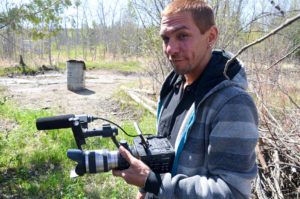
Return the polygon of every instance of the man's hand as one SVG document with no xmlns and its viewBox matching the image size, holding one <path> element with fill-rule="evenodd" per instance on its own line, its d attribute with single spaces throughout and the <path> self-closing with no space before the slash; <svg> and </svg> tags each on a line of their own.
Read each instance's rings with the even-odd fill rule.
<svg viewBox="0 0 300 199">
<path fill-rule="evenodd" d="M 131 184 L 142 188 L 144 186 L 148 176 L 151 170 L 148 166 L 141 161 L 132 156 L 129 151 L 128 151 L 122 146 L 120 146 L 119 151 L 119 152 L 124 159 L 130 164 L 130 167 L 128 169 L 120 170 L 113 170 L 112 172 L 114 176 L 122 177 L 128 184 Z"/>
</svg>

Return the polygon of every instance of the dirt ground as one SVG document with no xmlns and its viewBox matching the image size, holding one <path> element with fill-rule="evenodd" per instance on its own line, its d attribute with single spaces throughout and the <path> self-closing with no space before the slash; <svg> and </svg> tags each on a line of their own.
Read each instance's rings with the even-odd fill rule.
<svg viewBox="0 0 300 199">
<path fill-rule="evenodd" d="M 55 111 L 55 113 L 62 114 L 86 114 L 95 115 L 103 117 L 108 117 L 118 111 L 118 106 L 112 97 L 122 85 L 135 81 L 141 78 L 140 75 L 134 74 L 124 74 L 119 72 L 100 70 L 94 70 L 92 71 L 86 71 L 85 76 L 85 89 L 78 92 L 74 92 L 67 89 L 67 74 L 66 73 L 53 72 L 34 76 L 4 77 L 0 77 L 0 86 L 6 88 L 5 95 L 9 98 L 11 98 L 24 108 L 37 109 L 50 109 Z"/>
</svg>

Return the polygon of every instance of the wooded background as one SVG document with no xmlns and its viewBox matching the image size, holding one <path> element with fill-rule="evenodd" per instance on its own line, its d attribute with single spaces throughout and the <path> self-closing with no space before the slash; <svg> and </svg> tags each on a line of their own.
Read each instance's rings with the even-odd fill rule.
<svg viewBox="0 0 300 199">
<path fill-rule="evenodd" d="M 260 116 L 260 139 L 257 149 L 259 168 L 259 174 L 256 180 L 253 193 L 256 198 L 293 198 L 300 197 L 300 143 L 300 63 L 300 23 L 299 19 L 300 7 L 300 0 L 208 0 L 215 12 L 217 25 L 220 31 L 220 36 L 215 48 L 227 50 L 235 54 L 244 46 L 259 39 L 268 34 L 286 22 L 285 27 L 261 42 L 247 49 L 237 57 L 245 63 L 249 82 L 249 91 L 255 99 Z M 161 40 L 159 36 L 160 12 L 170 0 L 131 0 L 125 1 L 117 0 L 109 4 L 103 0 L 90 1 L 86 0 L 34 0 L 15 3 L 8 0 L 0 0 L 0 67 L 15 67 L 21 64 L 20 55 L 25 65 L 34 67 L 47 66 L 57 66 L 64 63 L 69 59 L 80 59 L 91 62 L 122 60 L 135 60 L 139 62 L 144 72 L 152 77 L 154 91 L 158 92 L 161 84 L 170 69 L 170 65 L 163 55 L 161 48 Z M 292 22 L 286 23 L 290 18 Z"/>
</svg>

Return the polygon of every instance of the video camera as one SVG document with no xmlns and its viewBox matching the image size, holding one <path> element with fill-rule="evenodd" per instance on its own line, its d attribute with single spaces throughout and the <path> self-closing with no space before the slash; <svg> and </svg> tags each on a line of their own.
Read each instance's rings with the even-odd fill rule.
<svg viewBox="0 0 300 199">
<path fill-rule="evenodd" d="M 135 127 L 139 135 L 133 139 L 133 145 L 129 146 L 126 140 L 117 141 L 116 137 L 118 134 L 118 129 L 108 124 L 103 124 L 101 128 L 89 130 L 87 124 L 97 119 L 103 120 L 115 125 L 128 135 L 120 126 L 110 121 L 103 118 L 86 115 L 75 115 L 71 114 L 67 115 L 63 115 L 51 117 L 38 118 L 36 121 L 36 126 L 38 130 L 48 130 L 66 128 L 71 128 L 77 145 L 78 149 L 69 149 L 67 152 L 67 156 L 72 160 L 77 162 L 77 165 L 75 169 L 75 173 L 80 176 L 84 175 L 86 173 L 93 173 L 106 172 L 115 169 L 122 170 L 129 167 L 129 163 L 120 155 L 118 151 L 110 151 L 106 149 L 98 150 L 82 150 L 82 145 L 86 143 L 85 139 L 89 137 L 93 137 L 97 136 L 105 138 L 111 138 L 118 149 L 121 144 L 135 157 L 141 160 L 147 165 L 156 173 L 165 173 L 171 171 L 175 153 L 173 148 L 167 138 L 158 136 L 144 136 L 141 132 L 136 122 Z"/>
</svg>

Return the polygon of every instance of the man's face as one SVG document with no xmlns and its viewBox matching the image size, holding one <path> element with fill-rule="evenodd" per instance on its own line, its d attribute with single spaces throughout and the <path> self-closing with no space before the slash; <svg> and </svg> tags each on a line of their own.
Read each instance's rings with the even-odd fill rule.
<svg viewBox="0 0 300 199">
<path fill-rule="evenodd" d="M 167 16 L 163 16 L 161 22 L 160 34 L 163 40 L 163 49 L 169 60 L 172 64 L 177 74 L 185 75 L 189 75 L 195 73 L 201 74 L 207 63 L 207 56 L 211 56 L 210 55 L 211 50 L 209 46 L 209 31 L 205 32 L 207 33 L 202 34 L 194 22 L 191 13 L 185 12 Z"/>
</svg>

